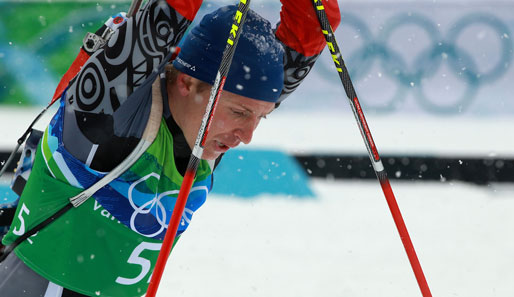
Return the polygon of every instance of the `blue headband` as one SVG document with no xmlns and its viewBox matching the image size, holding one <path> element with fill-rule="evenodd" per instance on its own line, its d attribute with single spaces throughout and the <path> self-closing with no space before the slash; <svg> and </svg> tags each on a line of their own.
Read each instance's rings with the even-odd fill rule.
<svg viewBox="0 0 514 297">
<path fill-rule="evenodd" d="M 283 70 L 283 49 L 281 45 L 276 39 L 269 22 L 253 11 L 249 10 L 244 24 L 224 87 L 224 90 L 254 99 L 272 102 L 277 102 L 282 90 L 284 77 Z M 174 67 L 180 71 L 207 83 L 214 84 L 215 79 L 237 7 L 233 6 L 226 6 L 204 16 L 200 23 L 191 30 L 182 40 L 181 51 L 173 63 Z"/>
</svg>

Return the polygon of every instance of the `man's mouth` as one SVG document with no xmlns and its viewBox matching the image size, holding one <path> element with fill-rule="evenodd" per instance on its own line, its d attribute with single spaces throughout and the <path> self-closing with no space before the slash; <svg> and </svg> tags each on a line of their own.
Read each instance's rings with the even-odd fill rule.
<svg viewBox="0 0 514 297">
<path fill-rule="evenodd" d="M 216 144 L 218 149 L 222 150 L 223 151 L 228 151 L 226 150 L 230 149 L 230 147 L 218 141 L 215 141 Z"/>
</svg>

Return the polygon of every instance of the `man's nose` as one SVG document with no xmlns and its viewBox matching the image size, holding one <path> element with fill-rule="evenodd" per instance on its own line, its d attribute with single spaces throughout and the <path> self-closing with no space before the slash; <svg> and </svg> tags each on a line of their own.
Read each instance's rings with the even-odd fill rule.
<svg viewBox="0 0 514 297">
<path fill-rule="evenodd" d="M 252 141 L 253 134 L 257 126 L 258 122 L 257 120 L 249 119 L 250 120 L 246 121 L 244 125 L 236 129 L 235 132 L 236 137 L 240 139 L 240 141 L 244 143 L 244 144 L 248 144 Z"/>
</svg>

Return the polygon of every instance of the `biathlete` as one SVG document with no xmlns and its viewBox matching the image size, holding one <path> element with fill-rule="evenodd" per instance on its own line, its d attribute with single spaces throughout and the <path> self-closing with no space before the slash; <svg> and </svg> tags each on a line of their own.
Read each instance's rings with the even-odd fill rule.
<svg viewBox="0 0 514 297">
<path fill-rule="evenodd" d="M 133 164 L 82 204 L 71 209 L 16 247 L 0 265 L 0 295 L 8 297 L 63 296 L 141 296 L 145 294 L 175 202 L 217 72 L 237 6 L 222 7 L 206 15 L 187 35 L 183 37 L 201 5 L 202 0 L 150 0 L 133 17 L 127 18 L 121 15 L 111 19 L 103 29 L 117 25 L 106 44 L 95 51 L 68 85 L 60 100 L 60 106 L 38 143 L 32 170 L 21 196 L 11 226 L 2 243 L 7 246 L 67 204 L 70 198 L 89 188 L 127 159 L 143 137 L 147 126 L 152 120 L 157 128 L 151 144 Z M 225 152 L 241 143 L 250 143 L 259 122 L 269 114 L 303 81 L 325 46 L 324 38 L 310 0 L 282 0 L 280 22 L 276 28 L 254 11 L 249 10 L 204 147 L 203 154 L 178 232 L 177 238 L 187 229 L 193 214 L 205 201 L 212 186 L 213 170 Z M 341 20 L 337 0 L 324 0 L 323 4 L 334 30 Z M 176 58 L 169 63 L 180 41 L 180 50 Z"/>
</svg>

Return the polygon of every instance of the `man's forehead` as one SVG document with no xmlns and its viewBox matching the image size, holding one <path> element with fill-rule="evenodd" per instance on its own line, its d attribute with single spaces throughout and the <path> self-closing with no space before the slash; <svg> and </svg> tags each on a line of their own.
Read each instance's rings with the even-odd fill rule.
<svg viewBox="0 0 514 297">
<path fill-rule="evenodd" d="M 267 113 L 271 112 L 275 108 L 275 103 L 270 102 L 251 98 L 229 92 L 225 92 L 230 94 L 227 101 L 233 104 L 252 112 Z M 221 98 L 222 101 L 225 98 Z"/>
<path fill-rule="evenodd" d="M 275 104 L 273 103 L 262 101 L 257 100 L 248 98 L 248 99 L 252 100 L 250 104 L 248 104 L 248 101 L 244 102 L 241 102 L 237 103 L 240 107 L 252 113 L 262 115 L 266 115 L 270 113 L 274 110 Z"/>
</svg>

